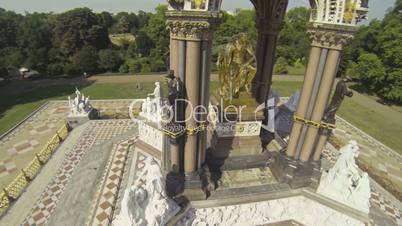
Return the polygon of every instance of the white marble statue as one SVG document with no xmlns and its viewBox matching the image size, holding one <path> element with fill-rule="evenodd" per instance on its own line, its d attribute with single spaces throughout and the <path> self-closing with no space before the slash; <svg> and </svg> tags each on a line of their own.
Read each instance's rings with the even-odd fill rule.
<svg viewBox="0 0 402 226">
<path fill-rule="evenodd" d="M 85 116 L 89 114 L 92 109 L 92 107 L 90 103 L 89 97 L 90 96 L 86 97 L 76 88 L 75 95 L 76 95 L 74 99 L 72 100 L 70 96 L 68 98 L 70 111 L 69 116 Z"/>
<path fill-rule="evenodd" d="M 350 141 L 348 144 L 340 149 L 340 155 L 336 163 L 327 173 L 323 173 L 317 192 L 318 193 L 343 203 L 344 204 L 357 209 L 366 213 L 369 213 L 370 204 L 369 201 L 371 195 L 369 179 L 367 173 L 361 173 L 355 161 L 359 153 L 359 147 L 356 141 Z"/>
<path fill-rule="evenodd" d="M 165 184 L 159 164 L 151 157 L 147 157 L 144 161 L 144 168 L 132 186 L 125 191 L 121 205 L 120 213 L 118 214 L 113 222 L 113 226 L 130 226 L 128 225 L 137 226 L 159 226 L 164 225 L 174 216 L 180 211 L 180 207 L 166 195 L 165 188 Z"/>
<path fill-rule="evenodd" d="M 159 82 L 155 82 L 155 88 L 153 92 L 153 93 L 148 94 L 148 97 L 143 101 L 140 114 L 139 115 L 149 121 L 159 124 L 162 120 L 164 114 L 163 109 L 166 104 L 162 99 L 162 94 L 160 84 Z"/>
</svg>

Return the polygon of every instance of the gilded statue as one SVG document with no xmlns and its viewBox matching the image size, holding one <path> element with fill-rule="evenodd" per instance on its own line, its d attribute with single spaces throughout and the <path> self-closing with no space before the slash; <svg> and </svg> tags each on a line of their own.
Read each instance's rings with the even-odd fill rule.
<svg viewBox="0 0 402 226">
<path fill-rule="evenodd" d="M 192 3 L 195 7 L 195 9 L 200 10 L 203 5 L 205 6 L 206 2 L 206 0 L 192 0 Z"/>
<path fill-rule="evenodd" d="M 232 99 L 238 97 L 239 93 L 242 91 L 249 93 L 251 85 L 251 82 L 255 75 L 256 71 L 256 59 L 253 48 L 247 37 L 246 33 L 242 33 L 234 37 L 234 38 L 225 48 L 220 51 L 217 64 L 218 69 L 219 73 L 220 89 L 220 96 L 226 101 L 232 101 Z"/>
</svg>

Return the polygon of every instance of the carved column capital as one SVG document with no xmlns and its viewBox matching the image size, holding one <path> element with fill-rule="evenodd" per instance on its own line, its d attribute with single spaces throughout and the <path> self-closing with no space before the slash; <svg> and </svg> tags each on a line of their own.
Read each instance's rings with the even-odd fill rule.
<svg viewBox="0 0 402 226">
<path fill-rule="evenodd" d="M 256 12 L 256 26 L 260 32 L 267 34 L 272 34 L 276 35 L 282 30 L 284 21 L 284 16 L 285 16 L 288 3 L 288 0 L 272 0 L 268 1 L 264 0 L 251 0 L 255 8 Z"/>
<path fill-rule="evenodd" d="M 166 25 L 167 25 L 167 28 L 170 32 L 172 38 L 191 40 L 208 40 L 210 35 L 210 25 L 208 22 L 194 21 L 168 21 Z"/>
<path fill-rule="evenodd" d="M 344 45 L 348 42 L 348 40 L 352 39 L 356 30 L 354 27 L 334 26 L 319 26 L 312 24 L 307 32 L 309 34 L 311 41 L 311 45 L 322 48 L 333 49 L 338 50 L 342 50 Z"/>
<path fill-rule="evenodd" d="M 220 19 L 221 19 L 222 15 L 221 13 L 203 12 L 191 12 L 191 13 L 184 11 L 168 11 L 166 14 L 167 18 L 166 27 L 170 32 L 171 38 L 177 39 L 188 40 L 193 40 L 197 41 L 202 40 L 210 40 L 212 37 L 212 33 L 213 29 L 217 26 Z"/>
</svg>

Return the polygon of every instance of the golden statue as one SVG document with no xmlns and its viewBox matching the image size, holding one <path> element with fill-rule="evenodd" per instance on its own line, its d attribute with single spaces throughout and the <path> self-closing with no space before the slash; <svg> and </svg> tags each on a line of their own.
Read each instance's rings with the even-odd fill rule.
<svg viewBox="0 0 402 226">
<path fill-rule="evenodd" d="M 251 85 L 251 82 L 255 75 L 256 71 L 256 59 L 253 48 L 247 37 L 246 33 L 241 33 L 233 38 L 233 41 L 228 44 L 225 48 L 220 51 L 217 64 L 218 69 L 219 73 L 220 91 L 220 95 L 225 101 L 229 101 L 231 102 L 233 98 L 237 98 L 242 90 L 249 93 Z"/>
<path fill-rule="evenodd" d="M 206 0 L 192 0 L 192 3 L 195 7 L 195 9 L 200 10 L 202 6 L 206 4 Z"/>
<path fill-rule="evenodd" d="M 345 5 L 344 18 L 344 23 L 351 23 L 355 16 L 355 12 L 357 4 L 357 0 L 347 0 Z"/>
</svg>

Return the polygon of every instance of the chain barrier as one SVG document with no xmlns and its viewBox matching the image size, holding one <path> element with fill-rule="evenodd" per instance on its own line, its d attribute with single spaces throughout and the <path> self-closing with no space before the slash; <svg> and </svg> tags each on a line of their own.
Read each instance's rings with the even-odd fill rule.
<svg viewBox="0 0 402 226">
<path fill-rule="evenodd" d="M 300 117 L 295 114 L 293 117 L 294 121 L 296 122 L 300 122 L 307 125 L 308 126 L 313 127 L 319 129 L 325 129 L 332 130 L 336 128 L 337 127 L 333 124 L 328 123 L 324 122 L 319 122 L 308 120 L 304 118 Z"/>
</svg>

